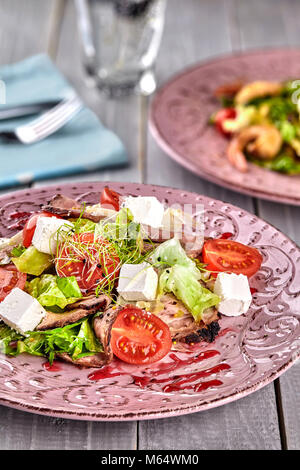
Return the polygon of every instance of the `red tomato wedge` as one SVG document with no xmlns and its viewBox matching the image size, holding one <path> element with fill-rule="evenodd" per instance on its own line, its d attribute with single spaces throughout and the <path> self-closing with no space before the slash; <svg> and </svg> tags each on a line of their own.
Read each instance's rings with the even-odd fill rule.
<svg viewBox="0 0 300 470">
<path fill-rule="evenodd" d="M 115 191 L 110 189 L 106 186 L 103 190 L 100 197 L 100 204 L 105 207 L 119 211 L 120 207 L 120 205 L 119 201 L 120 195 L 119 193 Z"/>
<path fill-rule="evenodd" d="M 226 108 L 219 110 L 216 114 L 214 120 L 216 126 L 220 133 L 226 136 L 230 136 L 232 134 L 230 133 L 225 130 L 223 125 L 225 120 L 230 119 L 235 119 L 237 114 L 235 109 L 233 108 Z"/>
<path fill-rule="evenodd" d="M 17 270 L 11 270 L 3 268 L 0 268 L 0 301 L 1 301 L 9 294 L 12 289 L 17 287 L 23 290 L 26 282 L 27 276 L 25 273 L 18 272 Z"/>
<path fill-rule="evenodd" d="M 37 222 L 38 218 L 41 217 L 53 217 L 60 218 L 62 217 L 46 212 L 40 212 L 42 213 L 33 214 L 27 221 L 23 229 L 23 245 L 26 249 L 27 248 L 31 245 Z"/>
<path fill-rule="evenodd" d="M 99 286 L 105 286 L 109 283 L 114 283 L 119 273 L 120 267 L 119 259 L 113 250 L 109 242 L 99 237 L 95 239 L 93 233 L 89 232 L 85 233 L 75 234 L 67 241 L 62 243 L 59 247 L 59 256 L 56 258 L 55 263 L 57 274 L 62 277 L 75 276 L 78 283 L 79 287 L 84 293 L 89 292 L 93 292 Z"/>
<path fill-rule="evenodd" d="M 119 313 L 113 325 L 111 336 L 111 344 L 113 352 L 118 358 L 125 362 L 133 364 L 150 364 L 163 358 L 170 350 L 172 345 L 172 341 L 169 328 L 162 320 L 155 315 L 144 311 L 136 307 L 128 305 Z"/>
<path fill-rule="evenodd" d="M 203 255 L 203 262 L 207 264 L 208 271 L 227 272 L 238 274 L 243 274 L 250 277 L 258 271 L 262 262 L 262 256 L 257 249 L 240 243 L 235 241 L 224 239 L 209 239 L 204 243 L 202 255 Z"/>
</svg>

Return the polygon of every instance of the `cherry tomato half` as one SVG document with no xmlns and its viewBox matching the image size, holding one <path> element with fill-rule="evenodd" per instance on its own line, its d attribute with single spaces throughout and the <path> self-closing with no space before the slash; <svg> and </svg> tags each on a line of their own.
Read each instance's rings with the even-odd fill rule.
<svg viewBox="0 0 300 470">
<path fill-rule="evenodd" d="M 89 232 L 86 233 L 74 234 L 72 238 L 59 245 L 59 255 L 55 261 L 56 270 L 58 275 L 64 277 L 75 276 L 80 289 L 85 293 L 92 292 L 100 285 L 104 287 L 110 283 L 114 283 L 119 273 L 120 267 L 120 263 L 119 259 L 113 250 L 109 242 L 99 237 L 95 239 L 93 233 Z"/>
<path fill-rule="evenodd" d="M 0 302 L 9 294 L 12 289 L 17 287 L 23 290 L 27 279 L 27 275 L 16 270 L 11 270 L 4 268 L 0 268 Z"/>
<path fill-rule="evenodd" d="M 46 212 L 40 212 L 42 213 L 33 214 L 27 221 L 23 229 L 23 245 L 26 249 L 27 248 L 31 245 L 37 222 L 38 218 L 41 217 L 53 217 L 60 218 L 62 217 Z"/>
<path fill-rule="evenodd" d="M 262 256 L 257 249 L 247 246 L 235 241 L 223 239 L 209 239 L 204 243 L 202 255 L 203 255 L 203 260 L 207 265 L 206 269 L 210 271 L 227 272 L 238 274 L 243 274 L 250 277 L 258 271 L 262 262 Z"/>
<path fill-rule="evenodd" d="M 157 361 L 163 358 L 171 349 L 172 343 L 169 327 L 159 318 L 155 315 L 144 311 L 136 307 L 128 305 L 119 313 L 113 325 L 111 337 L 111 344 L 113 352 L 117 357 L 125 362 L 133 364 L 149 364 Z"/>
<path fill-rule="evenodd" d="M 100 204 L 105 207 L 112 209 L 112 208 L 116 210 L 117 211 L 119 211 L 120 207 L 119 206 L 119 201 L 120 195 L 119 193 L 115 191 L 110 189 L 106 186 L 103 190 L 100 197 Z"/>
<path fill-rule="evenodd" d="M 231 133 L 225 130 L 224 127 L 224 121 L 228 119 L 235 119 L 237 114 L 235 109 L 233 108 L 223 108 L 216 113 L 214 120 L 216 127 L 222 135 L 229 136 L 231 135 Z"/>
</svg>

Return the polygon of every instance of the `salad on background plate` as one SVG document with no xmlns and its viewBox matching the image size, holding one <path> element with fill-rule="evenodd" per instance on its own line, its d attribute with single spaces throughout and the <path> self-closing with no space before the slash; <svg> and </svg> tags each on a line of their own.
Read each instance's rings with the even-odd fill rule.
<svg viewBox="0 0 300 470">
<path fill-rule="evenodd" d="M 267 169 L 286 174 L 293 175 L 300 174 L 300 109 L 298 104 L 299 86 L 299 80 L 281 82 L 275 81 L 259 80 L 247 83 L 238 80 L 232 83 L 224 85 L 215 90 L 215 95 L 222 102 L 222 107 L 211 116 L 210 123 L 215 125 L 217 130 L 229 140 L 227 148 L 227 157 L 230 163 L 240 171 L 245 173 L 248 169 L 248 161 Z"/>
<path fill-rule="evenodd" d="M 252 301 L 249 279 L 259 270 L 263 258 L 256 248 L 231 240 L 228 232 L 219 238 L 204 238 L 202 233 L 195 230 L 192 218 L 177 208 L 167 207 L 154 196 L 122 196 L 106 186 L 100 196 L 100 203 L 93 205 L 85 205 L 58 193 L 37 213 L 30 214 L 23 229 L 11 238 L 1 238 L 0 250 L 0 351 L 7 355 L 16 356 L 24 353 L 48 358 L 50 366 L 56 358 L 83 367 L 101 367 L 111 363 L 114 357 L 128 364 L 147 365 L 160 361 L 171 351 L 189 351 L 201 342 L 212 342 L 220 332 L 219 320 L 223 316 L 237 316 L 246 314 Z"/>
</svg>

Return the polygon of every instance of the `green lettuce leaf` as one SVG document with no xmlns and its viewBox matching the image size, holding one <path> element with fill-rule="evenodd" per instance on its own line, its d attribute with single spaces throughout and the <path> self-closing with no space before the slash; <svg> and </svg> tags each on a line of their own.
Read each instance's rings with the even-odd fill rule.
<svg viewBox="0 0 300 470">
<path fill-rule="evenodd" d="M 20 256 L 25 252 L 26 248 L 24 246 L 20 245 L 19 245 L 15 247 L 14 247 L 11 252 L 11 255 L 14 257 L 18 257 Z"/>
<path fill-rule="evenodd" d="M 63 327 L 50 330 L 29 332 L 29 336 L 23 337 L 5 325 L 0 325 L 0 351 L 6 354 L 16 356 L 22 353 L 26 353 L 37 356 L 43 356 L 48 357 L 49 361 L 53 361 L 57 353 L 66 353 L 70 355 L 73 360 L 77 359 L 81 357 L 92 355 L 103 351 L 103 347 L 96 337 L 90 323 L 91 318 L 85 318 L 73 324 L 67 325 Z"/>
<path fill-rule="evenodd" d="M 51 266 L 52 262 L 52 257 L 47 254 L 39 252 L 34 246 L 31 246 L 25 250 L 20 256 L 12 258 L 12 261 L 20 272 L 21 272 L 37 276 L 41 275 L 47 268 Z"/>
<path fill-rule="evenodd" d="M 82 294 L 79 287 L 76 279 L 74 275 L 69 277 L 57 277 L 56 279 L 57 285 L 62 292 L 65 296 L 67 298 L 81 298 Z"/>
<path fill-rule="evenodd" d="M 0 322 L 0 352 L 6 354 L 10 354 L 14 352 L 15 348 L 11 346 L 11 343 L 18 340 L 22 338 L 22 335 L 17 332 L 6 325 L 2 322 Z"/>
<path fill-rule="evenodd" d="M 34 279 L 26 284 L 26 289 L 28 293 L 38 300 L 41 305 L 45 307 L 51 307 L 56 306 L 63 310 L 68 304 L 76 302 L 82 295 L 76 280 L 74 276 L 63 278 L 49 274 L 45 274 Z"/>
<path fill-rule="evenodd" d="M 283 141 L 290 143 L 296 136 L 297 134 L 297 127 L 290 122 L 286 120 L 285 120 L 279 124 L 278 127 L 282 137 Z"/>
<path fill-rule="evenodd" d="M 287 174 L 300 174 L 300 161 L 298 161 L 294 158 L 288 154 L 282 153 L 277 156 L 272 160 L 261 160 L 250 158 L 249 160 L 258 165 L 265 168 Z"/>
<path fill-rule="evenodd" d="M 199 270 L 196 265 L 195 261 L 188 257 L 179 240 L 175 238 L 173 238 L 164 242 L 157 247 L 151 255 L 149 259 L 150 262 L 159 266 L 173 266 L 177 265 L 182 266 L 188 269 L 193 276 L 197 279 L 201 279 L 201 274 Z"/>
<path fill-rule="evenodd" d="M 196 322 L 201 322 L 203 310 L 216 305 L 220 302 L 220 298 L 209 290 L 203 287 L 188 267 L 176 265 L 164 270 L 160 276 L 159 283 L 159 288 L 160 292 L 171 292 L 179 299 L 180 299 L 193 316 Z"/>
</svg>

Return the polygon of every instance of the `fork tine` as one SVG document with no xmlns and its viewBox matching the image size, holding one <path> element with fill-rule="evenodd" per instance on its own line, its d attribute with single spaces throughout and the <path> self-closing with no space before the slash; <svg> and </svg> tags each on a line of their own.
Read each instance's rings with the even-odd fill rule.
<svg viewBox="0 0 300 470">
<path fill-rule="evenodd" d="M 81 102 L 78 98 L 77 100 L 71 99 L 73 100 L 64 101 L 59 105 L 35 120 L 28 124 L 32 127 L 37 130 L 46 126 L 50 125 L 58 120 L 71 113 L 83 104 Z"/>
<path fill-rule="evenodd" d="M 15 132 L 20 141 L 28 144 L 36 142 L 44 138 L 53 133 L 65 124 L 82 106 L 81 100 L 76 96 L 64 101 L 52 109 L 30 123 L 26 125 L 18 127 Z"/>
<path fill-rule="evenodd" d="M 76 112 L 80 106 L 78 104 L 78 106 L 66 109 L 63 113 L 61 113 L 54 118 L 48 121 L 38 125 L 33 128 L 34 131 L 37 136 L 42 137 L 47 134 L 48 134 L 57 130 L 72 117 L 72 115 L 76 113 Z"/>
</svg>

